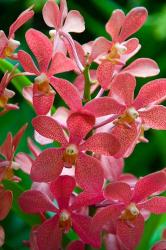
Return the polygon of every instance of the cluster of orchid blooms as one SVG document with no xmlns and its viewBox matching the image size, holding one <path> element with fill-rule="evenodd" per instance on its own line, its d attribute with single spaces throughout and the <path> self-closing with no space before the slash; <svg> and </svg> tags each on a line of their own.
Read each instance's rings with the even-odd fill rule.
<svg viewBox="0 0 166 250">
<path fill-rule="evenodd" d="M 25 35 L 27 44 L 34 56 L 37 66 L 28 52 L 19 49 L 20 42 L 15 39 L 15 32 L 34 15 L 32 8 L 25 10 L 10 27 L 8 37 L 0 30 L 0 56 L 4 61 L 8 58 L 15 60 L 20 63 L 25 72 L 15 73 L 17 65 L 13 68 L 12 72 L 6 72 L 0 83 L 0 115 L 14 109 L 19 109 L 19 105 L 8 103 L 15 93 L 8 88 L 8 84 L 18 75 L 34 75 L 34 82 L 29 86 L 24 87 L 22 95 L 32 104 L 37 116 L 32 120 L 35 140 L 42 145 L 53 143 L 42 152 L 29 137 L 28 144 L 31 155 L 22 152 L 14 154 L 27 125 L 23 126 L 14 137 L 9 132 L 0 149 L 0 221 L 6 217 L 12 205 L 12 192 L 3 186 L 3 180 L 22 181 L 16 176 L 17 168 L 30 175 L 33 182 L 31 190 L 24 191 L 18 201 L 21 208 L 25 213 L 38 214 L 41 219 L 41 224 L 32 228 L 30 238 L 26 244 L 33 250 L 57 250 L 61 249 L 74 250 L 83 250 L 91 247 L 100 249 L 103 243 L 106 250 L 134 250 L 139 243 L 144 230 L 144 223 L 149 217 L 151 213 L 157 214 L 166 213 L 166 197 L 158 195 L 166 190 L 166 173 L 165 169 L 138 179 L 133 174 L 123 173 L 124 158 L 129 157 L 133 151 L 137 143 L 148 142 L 143 133 L 149 129 L 166 130 L 166 108 L 160 103 L 166 100 L 166 79 L 159 79 L 148 82 L 141 88 L 136 98 L 134 98 L 134 92 L 136 85 L 136 77 L 148 77 L 157 75 L 159 71 L 158 65 L 152 59 L 146 58 L 137 59 L 126 66 L 127 61 L 139 51 L 141 46 L 137 38 L 128 38 L 140 29 L 147 19 L 147 10 L 142 7 L 132 9 L 126 16 L 122 10 L 115 10 L 106 25 L 106 31 L 111 37 L 110 41 L 102 37 L 83 45 L 80 44 L 71 37 L 70 32 L 82 33 L 85 28 L 84 19 L 77 10 L 67 11 L 66 0 L 60 0 L 60 6 L 53 0 L 48 0 L 43 8 L 43 17 L 46 24 L 51 28 L 49 37 L 34 29 L 29 29 Z M 77 234 L 77 240 L 71 241 L 68 246 L 63 246 L 63 236 L 72 230 Z M 72 71 L 76 74 L 73 84 L 55 74 Z M 166 241 L 164 235 L 162 240 L 151 249 L 156 250 L 166 249 Z M 65 105 L 53 109 L 54 100 L 58 94 Z M 4 230 L 0 226 L 0 246 L 4 243 L 5 235 Z"/>
</svg>

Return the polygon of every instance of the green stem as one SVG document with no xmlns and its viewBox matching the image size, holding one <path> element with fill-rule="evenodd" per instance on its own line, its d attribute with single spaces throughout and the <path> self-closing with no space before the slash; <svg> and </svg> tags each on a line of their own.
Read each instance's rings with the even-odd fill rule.
<svg viewBox="0 0 166 250">
<path fill-rule="evenodd" d="M 91 100 L 90 89 L 92 82 L 90 76 L 89 70 L 90 66 L 88 65 L 87 65 L 84 70 L 83 72 L 85 81 L 84 93 L 84 97 L 85 101 L 86 102 Z"/>
</svg>

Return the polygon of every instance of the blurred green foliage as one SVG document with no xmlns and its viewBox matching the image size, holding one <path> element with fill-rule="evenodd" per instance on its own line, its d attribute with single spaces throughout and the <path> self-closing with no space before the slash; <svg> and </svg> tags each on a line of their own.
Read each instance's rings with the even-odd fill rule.
<svg viewBox="0 0 166 250">
<path fill-rule="evenodd" d="M 145 25 L 136 35 L 140 40 L 142 48 L 136 57 L 147 57 L 152 58 L 157 61 L 161 70 L 159 77 L 166 77 L 166 1 L 160 0 L 156 1 L 148 0 L 85 0 L 68 0 L 68 5 L 69 9 L 76 9 L 81 12 L 85 19 L 86 27 L 86 31 L 81 34 L 72 36 L 81 43 L 85 43 L 96 38 L 98 36 L 102 36 L 109 37 L 105 30 L 105 24 L 109 18 L 113 10 L 117 8 L 123 9 L 126 13 L 132 8 L 138 6 L 144 6 L 148 9 L 149 17 Z M 150 141 L 150 144 L 139 144 L 132 155 L 126 162 L 125 171 L 133 173 L 138 176 L 141 176 L 160 169 L 166 166 L 166 132 L 162 131 L 154 131 L 150 130 L 145 134 Z M 34 17 L 16 33 L 16 38 L 22 42 L 21 47 L 27 50 L 24 34 L 28 28 L 33 27 L 42 31 L 48 35 L 48 28 L 43 21 L 41 11 L 46 0 L 0 0 L 0 28 L 7 33 L 10 25 L 24 9 L 34 4 L 34 9 L 36 13 Z M 20 111 L 12 111 L 0 118 L 0 145 L 5 138 L 8 131 L 12 131 L 13 135 L 24 123 L 28 122 L 29 126 L 22 140 L 18 150 L 28 152 L 26 140 L 27 136 L 33 136 L 33 130 L 31 124 L 31 119 L 35 115 L 32 108 L 22 97 L 18 90 L 15 89 L 15 85 L 10 85 L 10 88 L 16 90 L 16 96 L 13 101 L 20 103 Z M 17 204 L 14 204 L 14 208 L 6 220 L 2 223 L 6 231 L 7 242 L 2 249 L 9 250 L 22 250 L 28 249 L 22 245 L 22 240 L 28 239 L 29 230 L 29 226 L 25 218 L 18 216 Z M 140 245 L 139 250 L 148 250 L 151 244 L 160 239 L 162 230 L 166 225 L 166 215 L 154 216 L 147 222 L 146 229 L 147 230 Z M 23 180 L 19 188 L 29 189 L 30 182 L 25 174 L 20 173 Z M 147 82 L 153 78 L 147 79 L 138 79 L 137 92 L 143 83 Z M 70 81 L 74 75 L 66 74 L 62 77 L 67 77 Z M 20 81 L 16 84 L 24 85 L 25 81 Z M 16 194 L 20 191 L 16 189 Z M 70 237 L 76 237 L 71 234 Z M 1 77 L 3 72 L 0 72 Z M 55 105 L 58 105 L 57 100 Z"/>
</svg>

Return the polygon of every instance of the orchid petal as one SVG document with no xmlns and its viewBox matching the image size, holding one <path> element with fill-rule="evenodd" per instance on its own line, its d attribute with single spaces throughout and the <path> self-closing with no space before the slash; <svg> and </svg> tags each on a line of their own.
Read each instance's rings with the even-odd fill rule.
<svg viewBox="0 0 166 250">
<path fill-rule="evenodd" d="M 59 8 L 55 1 L 49 0 L 45 3 L 45 4 L 43 8 L 42 14 L 43 12 L 43 18 L 46 24 L 50 27 L 55 27 L 53 28 L 57 29 L 59 24 L 60 13 Z"/>
<path fill-rule="evenodd" d="M 32 180 L 38 182 L 49 182 L 54 180 L 59 177 L 59 176 L 62 171 L 64 164 L 64 163 L 62 159 L 63 153 L 63 149 L 61 149 L 49 148 L 42 152 L 32 164 L 31 175 Z"/>
<path fill-rule="evenodd" d="M 28 190 L 21 195 L 19 199 L 19 203 L 23 211 L 27 213 L 44 213 L 47 211 L 57 212 L 58 211 L 57 209 L 49 197 L 43 193 L 37 190 Z"/>
<path fill-rule="evenodd" d="M 84 31 L 85 30 L 85 26 L 84 19 L 80 13 L 78 12 L 80 11 L 73 10 L 69 12 L 67 16 L 63 27 L 63 31 L 66 32 L 73 32 L 80 33 Z"/>
<path fill-rule="evenodd" d="M 31 49 L 36 58 L 38 62 L 39 66 L 41 72 L 46 72 L 52 56 L 52 44 L 48 37 L 39 31 L 34 29 L 29 29 L 26 33 L 26 40 L 30 49 Z"/>
<path fill-rule="evenodd" d="M 60 142 L 63 146 L 67 145 L 67 141 L 64 134 L 62 129 L 60 125 L 52 118 L 47 116 L 41 116 L 43 115 L 35 117 L 32 121 L 32 124 L 37 132 L 43 136 L 50 139 Z"/>
<path fill-rule="evenodd" d="M 31 73 L 37 75 L 39 75 L 40 74 L 37 68 L 32 59 L 32 57 L 26 52 L 21 50 L 19 51 L 18 52 L 18 59 L 23 68 L 26 72 Z"/>
</svg>

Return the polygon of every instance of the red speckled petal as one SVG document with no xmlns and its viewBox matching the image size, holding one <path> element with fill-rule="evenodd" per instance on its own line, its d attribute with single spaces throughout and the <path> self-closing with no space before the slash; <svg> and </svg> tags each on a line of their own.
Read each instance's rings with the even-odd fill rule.
<svg viewBox="0 0 166 250">
<path fill-rule="evenodd" d="M 134 106 L 138 109 L 146 106 L 150 104 L 157 104 L 165 100 L 166 98 L 166 79 L 156 79 L 158 80 L 154 80 L 144 85 L 143 86 L 140 90 L 138 95 L 136 99 L 135 100 Z"/>
<path fill-rule="evenodd" d="M 79 149 L 83 151 L 90 151 L 101 154 L 111 156 L 111 155 L 115 155 L 119 150 L 120 149 L 120 145 L 118 141 L 115 136 L 110 135 L 112 134 L 104 133 L 96 133 L 90 137 L 81 145 Z"/>
<path fill-rule="evenodd" d="M 53 87 L 56 90 L 63 100 L 69 107 L 72 111 L 74 111 L 78 110 L 82 108 L 82 103 L 78 90 L 77 91 L 76 87 L 66 80 L 53 77 L 50 78 L 50 83 Z"/>
<path fill-rule="evenodd" d="M 107 89 L 111 88 L 110 87 L 111 82 L 113 77 L 115 65 L 111 64 L 113 63 L 108 61 L 103 61 L 105 62 L 102 62 L 99 66 L 97 70 L 97 79 L 102 88 Z"/>
<path fill-rule="evenodd" d="M 60 142 L 63 146 L 67 145 L 67 141 L 64 135 L 63 131 L 61 127 L 53 118 L 46 116 L 37 116 L 32 120 L 32 124 L 35 130 L 40 134 L 45 137 L 53 140 L 56 141 Z"/>
<path fill-rule="evenodd" d="M 150 211 L 152 213 L 157 214 L 166 213 L 166 197 L 154 197 L 150 199 L 137 205 L 138 208 L 140 209 L 144 209 Z"/>
<path fill-rule="evenodd" d="M 12 201 L 13 195 L 12 197 L 12 192 L 8 190 L 6 191 L 2 189 L 4 188 L 0 188 L 0 220 L 2 220 L 6 217 L 10 210 L 12 206 Z"/>
<path fill-rule="evenodd" d="M 123 201 L 126 204 L 128 204 L 130 201 L 132 197 L 132 192 L 130 186 L 128 184 L 121 182 L 116 182 L 109 184 L 106 188 L 104 192 L 104 196 L 108 199 L 113 200 Z"/>
<path fill-rule="evenodd" d="M 161 191 L 164 191 L 166 180 L 166 173 L 163 171 L 158 171 L 160 172 L 153 173 L 148 175 L 144 177 L 139 179 L 136 184 L 134 191 L 133 197 L 133 201 L 138 202 L 147 198 L 154 193 Z M 144 188 L 147 187 L 149 188 Z"/>
<path fill-rule="evenodd" d="M 29 29 L 26 33 L 26 40 L 30 49 L 31 49 L 36 58 L 38 62 L 39 66 L 41 72 L 46 72 L 52 56 L 52 44 L 48 37 L 39 31 L 34 29 Z"/>
<path fill-rule="evenodd" d="M 19 199 L 19 205 L 20 205 L 22 210 L 27 213 L 44 213 L 47 211 L 51 211 L 56 212 L 58 211 L 56 207 L 54 205 L 50 198 L 45 194 L 44 193 L 37 190 L 28 190 L 21 195 Z"/>
<path fill-rule="evenodd" d="M 122 73 L 116 76 L 112 82 L 111 86 L 111 90 L 110 91 L 109 96 L 113 98 L 120 103 L 128 106 L 132 104 L 134 96 L 134 92 L 136 84 L 136 82 L 135 78 L 131 75 L 127 73 Z"/>
<path fill-rule="evenodd" d="M 21 13 L 15 21 L 10 27 L 9 32 L 9 38 L 14 38 L 14 34 L 16 31 L 17 30 L 25 23 L 30 19 L 33 17 L 34 13 L 34 11 L 30 8 Z"/>
<path fill-rule="evenodd" d="M 78 112 L 72 113 L 69 117 L 67 121 L 67 124 L 70 135 L 70 141 L 73 143 L 80 143 L 81 140 L 90 132 L 94 125 L 95 121 L 95 117 L 92 115 L 88 113 L 83 111 L 84 112 Z"/>
<path fill-rule="evenodd" d="M 38 182 L 48 182 L 53 181 L 58 178 L 63 169 L 64 163 L 62 159 L 63 151 L 63 149 L 60 149 L 51 148 L 47 149 L 40 154 L 32 164 L 31 175 L 32 180 Z"/>
<path fill-rule="evenodd" d="M 117 224 L 117 230 L 116 232 L 117 236 L 122 243 L 126 248 L 131 250 L 135 249 L 135 248 L 138 244 L 140 240 L 143 233 L 144 227 L 144 220 L 142 216 L 143 215 L 139 215 L 136 219 L 128 223 L 132 224 L 130 225 L 126 222 L 122 220 L 119 220 Z"/>
<path fill-rule="evenodd" d="M 112 15 L 106 25 L 106 30 L 108 34 L 112 37 L 112 40 L 116 41 L 120 32 L 120 31 L 125 19 L 125 15 L 123 11 L 119 9 L 118 9 L 114 11 L 113 11 Z"/>
<path fill-rule="evenodd" d="M 87 154 L 80 153 L 79 157 L 76 163 L 76 173 L 75 171 L 76 180 L 79 186 L 87 191 L 91 191 L 92 192 L 96 191 L 100 191 L 102 187 L 104 178 L 103 177 L 103 172 L 102 167 L 100 161 L 95 158 L 91 156 L 85 155 Z"/>
<path fill-rule="evenodd" d="M 74 189 L 76 184 L 74 178 L 70 176 L 64 175 L 65 176 L 60 176 L 57 180 L 51 183 L 50 186 L 51 191 L 58 202 L 60 209 L 67 208 L 69 204 L 69 200 L 72 193 Z"/>
<path fill-rule="evenodd" d="M 135 7 L 137 8 L 133 8 L 127 15 L 124 22 L 118 39 L 120 41 L 118 42 L 123 42 L 127 38 L 136 32 L 142 27 L 146 20 L 148 15 L 147 10 L 143 7 Z"/>
<path fill-rule="evenodd" d="M 155 105 L 157 106 L 153 106 L 145 111 L 139 112 L 144 124 L 151 128 L 161 130 L 165 130 L 166 128 L 166 107 L 161 105 Z"/>
<path fill-rule="evenodd" d="M 61 243 L 62 232 L 59 227 L 59 220 L 58 216 L 54 216 L 54 217 L 48 220 L 47 220 L 41 225 L 37 228 L 37 243 L 40 250 L 59 250 Z"/>
<path fill-rule="evenodd" d="M 21 50 L 19 51 L 18 52 L 18 59 L 22 66 L 25 71 L 29 73 L 36 74 L 34 75 L 39 75 L 40 73 L 37 68 L 32 59 L 32 57 L 26 52 Z"/>
</svg>

